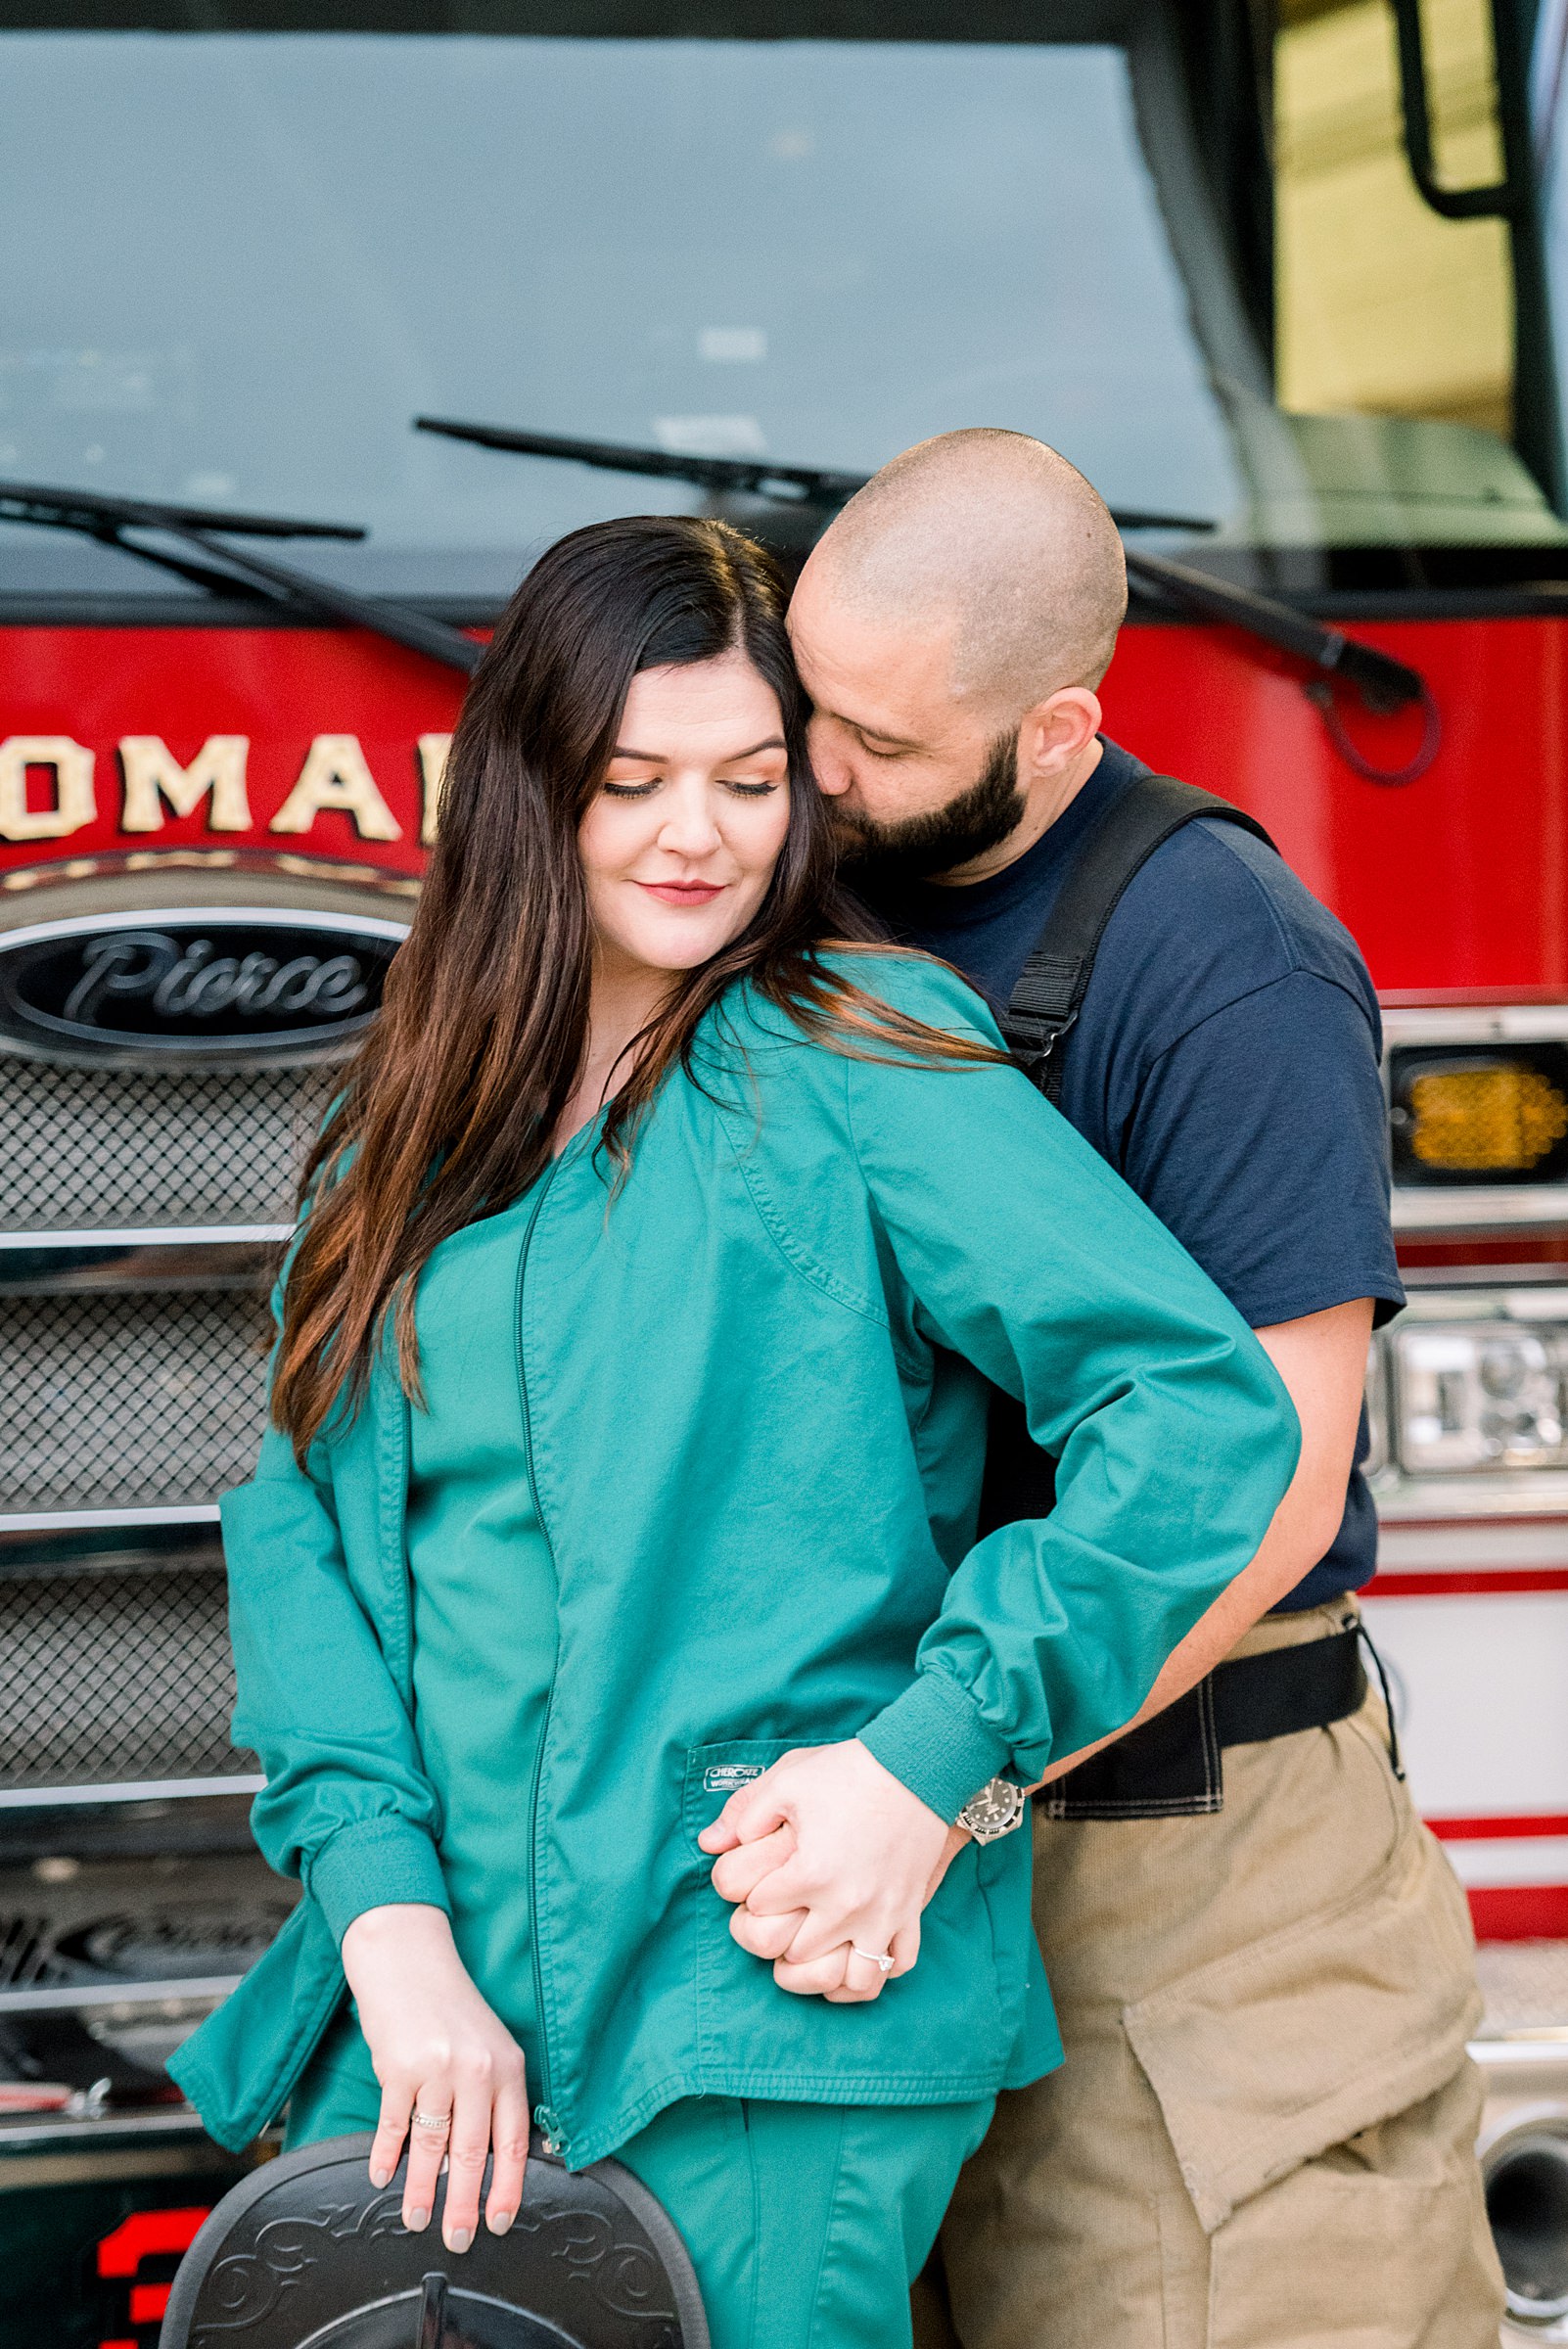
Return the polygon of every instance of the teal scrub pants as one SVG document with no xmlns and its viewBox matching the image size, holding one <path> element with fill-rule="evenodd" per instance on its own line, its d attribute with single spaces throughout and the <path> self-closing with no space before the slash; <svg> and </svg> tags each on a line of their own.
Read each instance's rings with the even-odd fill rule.
<svg viewBox="0 0 1568 2349">
<path fill-rule="evenodd" d="M 616 2154 L 664 2206 L 685 2243 L 698 2278 L 715 2349 L 910 2349 L 909 2286 L 932 2246 L 961 2167 L 986 2134 L 994 2100 L 917 2107 L 834 2106 L 714 2097 L 686 2099 L 668 2107 Z M 375 2127 L 380 2097 L 358 2029 L 345 2016 L 313 2062 L 289 2111 L 289 2145 Z"/>
</svg>

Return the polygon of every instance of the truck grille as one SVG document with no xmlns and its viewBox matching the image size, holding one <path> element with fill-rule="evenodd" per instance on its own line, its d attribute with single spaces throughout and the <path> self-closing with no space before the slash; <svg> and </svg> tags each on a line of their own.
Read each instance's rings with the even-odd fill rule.
<svg viewBox="0 0 1568 2349">
<path fill-rule="evenodd" d="M 225 1577 L 215 1566 L 158 1572 L 90 1573 L 0 1581 L 0 1788 L 120 1783 L 253 1773 L 257 1764 L 227 1742 L 235 1690 L 227 1633 Z"/>
<path fill-rule="evenodd" d="M 132 1293 L 59 1293 L 0 1300 L 0 1512 L 32 1512 L 209 1503 L 252 1472 L 261 1432 L 270 1321 L 264 1298 L 253 1292 L 166 1291 Z"/>
<path fill-rule="evenodd" d="M 216 1533 L 188 1523 L 253 1471 L 264 1420 L 270 1320 L 264 1289 L 237 1285 L 234 1250 L 215 1250 L 204 1273 L 203 1232 L 291 1223 L 299 1167 L 343 1071 L 333 1063 L 187 1066 L 172 1054 L 160 1065 L 63 1065 L 0 1050 L 0 1233 L 24 1246 L 9 1260 L 20 1275 L 0 1287 L 0 1793 L 253 1776 L 256 1762 L 228 1743 L 235 1689 Z M 71 1234 L 179 1232 L 177 1254 L 104 1257 L 97 1278 L 83 1280 Z M 52 1963 L 20 1909 L 11 1922 L 0 1911 L 0 1976 L 47 1982 Z M 162 1511 L 185 1524 L 177 1534 L 157 1524 Z"/>
<path fill-rule="evenodd" d="M 290 1222 L 299 1165 L 342 1073 L 332 1066 L 251 1069 L 129 1069 L 69 1066 L 0 1054 L 0 1228 L 13 1232 Z"/>
</svg>

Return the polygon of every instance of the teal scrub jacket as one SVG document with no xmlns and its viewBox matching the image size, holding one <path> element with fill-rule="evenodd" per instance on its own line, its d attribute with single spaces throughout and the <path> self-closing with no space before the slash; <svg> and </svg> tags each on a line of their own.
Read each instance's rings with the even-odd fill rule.
<svg viewBox="0 0 1568 2349">
<path fill-rule="evenodd" d="M 965 2103 L 1045 2071 L 1059 2056 L 1031 1930 L 1028 1835 L 963 1850 L 926 1912 L 919 1962 L 875 2003 L 846 2006 L 790 1995 L 734 1943 L 697 1838 L 738 1780 L 793 1748 L 855 1737 L 945 1819 L 995 1773 L 1023 1782 L 1131 1718 L 1168 1655 L 1255 1552 L 1294 1470 L 1300 1435 L 1286 1391 L 1239 1315 L 1148 1211 L 1016 1070 L 855 1056 L 807 1039 L 789 1017 L 740 983 L 705 1021 L 691 1067 L 663 1085 L 619 1190 L 586 1127 L 538 1184 L 516 1303 L 530 1477 L 557 1572 L 560 1647 L 538 1770 L 518 1820 L 534 1924 L 543 2125 L 576 2169 L 616 2148 L 674 2099 L 705 2095 L 844 2104 Z M 233 1734 L 264 1764 L 253 1820 L 261 1851 L 306 1894 L 271 1951 L 169 2065 L 217 2141 L 237 2148 L 275 2116 L 346 1992 L 337 1946 L 353 1915 L 382 1902 L 448 1903 L 436 1845 L 440 1819 L 410 1721 L 411 1633 L 405 1531 L 409 1408 L 386 1358 L 357 1417 L 339 1414 L 300 1471 L 282 1435 L 268 1431 L 255 1478 L 223 1502 L 239 1697 Z M 1025 1402 L 1034 1437 L 1060 1457 L 1054 1513 L 975 1539 L 989 1379 Z M 930 1025 L 997 1044 L 982 1002 L 950 970 L 921 957 L 843 949 L 841 968 Z"/>
</svg>

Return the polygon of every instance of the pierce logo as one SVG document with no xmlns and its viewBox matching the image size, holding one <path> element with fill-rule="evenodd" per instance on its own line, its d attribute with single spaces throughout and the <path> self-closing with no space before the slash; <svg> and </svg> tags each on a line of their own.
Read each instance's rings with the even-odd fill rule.
<svg viewBox="0 0 1568 2349">
<path fill-rule="evenodd" d="M 346 1017 L 365 1002 L 369 990 L 360 959 L 353 955 L 297 955 L 281 965 L 275 956 L 253 951 L 240 958 L 220 954 L 211 938 L 199 938 L 185 945 L 162 932 L 138 932 L 94 943 L 83 951 L 83 975 L 65 1002 L 66 1021 L 96 1026 L 98 1012 L 112 998 L 145 1000 L 161 1020 L 189 1017 L 213 1021 L 232 1008 L 254 1015 L 274 1009 L 328 1019 Z"/>
<path fill-rule="evenodd" d="M 349 924 L 224 909 L 158 916 L 136 923 L 55 925 L 0 937 L 0 1032 L 24 1044 L 118 1052 L 149 1047 L 189 1053 L 207 1046 L 228 1052 L 335 1041 L 355 1035 L 379 1008 L 385 973 L 402 934 L 398 924 Z"/>
</svg>

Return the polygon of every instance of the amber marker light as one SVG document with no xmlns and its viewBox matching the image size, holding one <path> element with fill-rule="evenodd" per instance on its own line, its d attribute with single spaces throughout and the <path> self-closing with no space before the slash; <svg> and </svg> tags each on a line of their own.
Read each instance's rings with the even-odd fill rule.
<svg viewBox="0 0 1568 2349">
<path fill-rule="evenodd" d="M 1558 1045 L 1514 1051 L 1486 1048 L 1468 1053 L 1395 1052 L 1391 1069 L 1391 1129 L 1397 1174 L 1406 1181 L 1522 1181 L 1559 1179 L 1568 1148 L 1568 1057 Z"/>
</svg>

